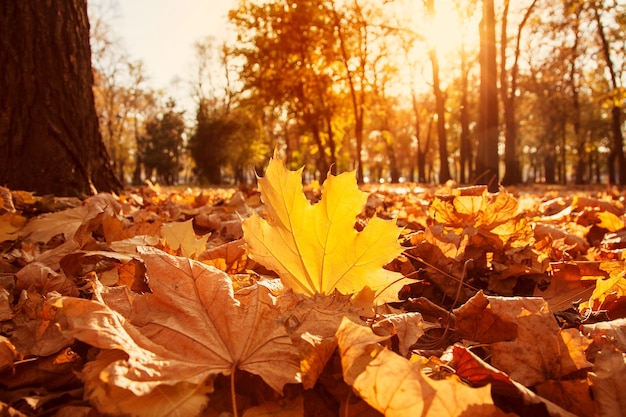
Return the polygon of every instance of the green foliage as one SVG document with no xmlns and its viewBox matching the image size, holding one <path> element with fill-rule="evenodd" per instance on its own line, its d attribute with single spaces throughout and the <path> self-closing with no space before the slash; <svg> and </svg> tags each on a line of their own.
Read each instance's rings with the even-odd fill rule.
<svg viewBox="0 0 626 417">
<path fill-rule="evenodd" d="M 197 175 L 212 184 L 220 184 L 226 181 L 225 174 L 229 174 L 239 183 L 246 182 L 245 174 L 246 168 L 256 165 L 264 160 L 264 155 L 269 153 L 269 148 L 260 141 L 258 130 L 252 118 L 239 107 L 229 111 L 225 108 L 211 109 L 207 100 L 202 100 L 197 110 L 195 131 L 190 138 L 188 146 L 191 156 L 195 162 Z"/>
<path fill-rule="evenodd" d="M 165 112 L 161 115 L 157 115 L 148 120 L 146 124 L 146 136 L 144 158 L 144 162 L 148 176 L 155 174 L 158 181 L 168 185 L 174 184 L 178 182 L 179 174 L 181 167 L 181 154 L 183 147 L 183 134 L 185 130 L 185 125 L 182 113 L 175 110 L 175 103 L 170 101 Z"/>
</svg>

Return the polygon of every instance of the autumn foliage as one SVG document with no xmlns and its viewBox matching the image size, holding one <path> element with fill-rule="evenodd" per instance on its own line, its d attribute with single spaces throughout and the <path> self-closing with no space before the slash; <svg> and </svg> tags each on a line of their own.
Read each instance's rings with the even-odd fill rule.
<svg viewBox="0 0 626 417">
<path fill-rule="evenodd" d="M 281 160 L 274 158 L 258 182 L 259 189 L 183 191 L 165 190 L 153 185 L 119 195 L 101 194 L 82 200 L 38 196 L 0 187 L 0 408 L 5 415 L 247 416 L 472 416 L 477 415 L 602 416 L 625 415 L 626 287 L 623 249 L 625 232 L 623 202 L 617 193 L 533 193 L 503 189 L 492 195 L 484 187 L 425 189 L 405 185 L 358 189 L 353 171 L 329 177 L 322 187 L 301 185 L 301 173 L 287 170 Z"/>
</svg>

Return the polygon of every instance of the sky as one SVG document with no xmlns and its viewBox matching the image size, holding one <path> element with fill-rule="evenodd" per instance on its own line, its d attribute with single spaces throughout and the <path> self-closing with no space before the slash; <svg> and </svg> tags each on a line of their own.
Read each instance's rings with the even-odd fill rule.
<svg viewBox="0 0 626 417">
<path fill-rule="evenodd" d="M 122 0 L 118 2 L 119 15 L 114 29 L 123 40 L 124 45 L 132 60 L 143 60 L 148 79 L 151 88 L 172 90 L 172 82 L 176 77 L 186 81 L 192 76 L 194 61 L 194 43 L 209 36 L 220 38 L 227 36 L 226 22 L 228 10 L 236 5 L 236 0 Z M 188 90 L 187 84 L 183 82 L 177 88 Z"/>
</svg>

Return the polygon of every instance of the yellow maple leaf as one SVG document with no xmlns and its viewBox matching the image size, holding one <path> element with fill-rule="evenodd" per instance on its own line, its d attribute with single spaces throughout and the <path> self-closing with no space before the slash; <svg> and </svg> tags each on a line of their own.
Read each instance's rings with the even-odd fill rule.
<svg viewBox="0 0 626 417">
<path fill-rule="evenodd" d="M 605 279 L 597 279 L 595 287 L 588 303 L 583 303 L 580 307 L 593 307 L 595 301 L 602 303 L 610 293 L 614 293 L 619 296 L 626 296 L 626 282 L 625 278 L 626 274 L 626 269 L 624 263 L 620 261 L 613 261 L 607 260 L 600 263 L 600 269 L 608 273 L 608 277 Z"/>
<path fill-rule="evenodd" d="M 624 220 L 616 215 L 610 212 L 606 211 L 597 212 L 597 216 L 600 220 L 598 227 L 604 228 L 611 232 L 615 232 L 620 230 L 625 227 Z"/>
<path fill-rule="evenodd" d="M 295 171 L 286 170 L 283 160 L 272 158 L 264 176 L 257 181 L 267 212 L 267 220 L 255 214 L 243 222 L 244 238 L 251 257 L 266 267 L 276 271 L 286 287 L 307 295 L 332 293 L 335 289 L 344 294 L 357 293 L 366 287 L 381 292 L 392 283 L 401 279 L 402 275 L 382 268 L 403 251 L 397 239 L 401 231 L 394 222 L 374 217 L 360 233 L 354 227 L 357 216 L 367 201 L 368 194 L 358 189 L 354 172 L 347 172 L 336 176 L 330 175 L 323 185 L 321 201 L 312 206 L 304 195 L 301 180 L 302 169 Z"/>
<path fill-rule="evenodd" d="M 206 250 L 206 244 L 209 237 L 209 233 L 198 239 L 197 238 L 192 224 L 193 218 L 184 222 L 176 222 L 163 224 L 160 230 L 161 234 L 165 239 L 166 244 L 175 251 L 179 250 L 182 256 L 195 259 L 198 255 Z"/>
<path fill-rule="evenodd" d="M 9 241 L 15 241 L 18 237 L 18 231 L 23 227 L 27 220 L 26 218 L 18 214 L 9 212 L 0 215 L 0 242 Z"/>
</svg>

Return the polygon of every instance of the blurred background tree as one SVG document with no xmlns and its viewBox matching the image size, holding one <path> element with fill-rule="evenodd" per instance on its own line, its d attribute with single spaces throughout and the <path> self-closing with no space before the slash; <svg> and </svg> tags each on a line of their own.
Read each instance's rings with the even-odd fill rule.
<svg viewBox="0 0 626 417">
<path fill-rule="evenodd" d="M 499 0 L 438 2 L 406 0 L 375 1 L 371 0 L 251 0 L 235 2 L 228 19 L 237 37 L 228 42 L 199 38 L 189 77 L 176 85 L 176 94 L 185 104 L 177 108 L 168 103 L 169 92 L 152 89 L 145 64 L 129 55 L 116 31 L 117 0 L 94 0 L 90 3 L 93 91 L 100 137 L 107 150 L 92 147 L 84 153 L 93 164 L 112 167 L 110 183 L 139 184 L 148 179 L 172 183 L 194 181 L 216 184 L 254 181 L 254 171 L 260 172 L 275 148 L 293 169 L 304 165 L 305 180 L 323 180 L 328 173 L 355 169 L 361 182 L 446 182 L 449 178 L 463 184 L 488 181 L 495 191 L 499 182 L 510 185 L 526 182 L 557 183 L 626 182 L 624 144 L 626 5 L 615 0 L 546 2 L 538 0 Z M 3 178 L 22 177 L 10 169 L 15 164 L 5 157 Z M 54 65 L 35 78 L 50 78 Z M 83 76 L 73 91 L 91 83 Z M 51 108 L 60 106 L 64 100 L 55 95 Z M 41 172 L 23 174 L 38 182 Z M 97 168 L 77 167 L 86 173 Z M 4 31 L 18 29 L 12 22 Z M 42 46 L 41 57 L 50 52 Z"/>
</svg>

